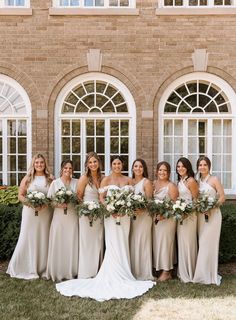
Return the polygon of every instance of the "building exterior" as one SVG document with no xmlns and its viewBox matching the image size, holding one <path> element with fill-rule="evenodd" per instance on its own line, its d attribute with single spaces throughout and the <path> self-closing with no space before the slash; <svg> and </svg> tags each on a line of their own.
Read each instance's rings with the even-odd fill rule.
<svg viewBox="0 0 236 320">
<path fill-rule="evenodd" d="M 45 154 L 54 173 L 58 175 L 61 159 L 70 157 L 75 163 L 75 172 L 78 177 L 82 171 L 86 153 L 93 150 L 102 156 L 106 175 L 109 171 L 111 154 L 122 154 L 125 160 L 125 172 L 129 175 L 132 162 L 136 157 L 143 157 L 147 162 L 152 177 L 157 161 L 166 160 L 170 162 L 174 175 L 176 160 L 182 156 L 189 157 L 194 167 L 199 154 L 207 154 L 212 161 L 214 174 L 219 176 L 229 198 L 236 195 L 236 120 L 236 0 L 164 0 L 158 1 L 142 0 L 0 0 L 0 184 L 18 184 L 25 173 L 33 153 L 40 152 Z"/>
</svg>

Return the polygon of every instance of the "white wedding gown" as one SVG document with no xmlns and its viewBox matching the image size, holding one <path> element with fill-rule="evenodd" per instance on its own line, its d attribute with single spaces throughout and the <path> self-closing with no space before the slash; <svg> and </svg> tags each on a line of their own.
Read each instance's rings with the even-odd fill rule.
<svg viewBox="0 0 236 320">
<path fill-rule="evenodd" d="M 125 298 L 130 299 L 143 294 L 151 288 L 156 283 L 152 281 L 139 281 L 134 278 L 131 272 L 130 265 L 129 240 L 130 219 L 127 215 L 120 219 L 120 225 L 116 225 L 116 220 L 112 216 L 105 219 L 105 239 L 106 247 L 105 256 L 99 272 L 95 278 L 91 279 L 74 279 L 56 284 L 56 288 L 62 295 L 69 296 L 77 296 L 95 299 L 95 300 L 100 301 Z M 107 189 L 115 189 L 119 187 L 111 185 Z"/>
</svg>

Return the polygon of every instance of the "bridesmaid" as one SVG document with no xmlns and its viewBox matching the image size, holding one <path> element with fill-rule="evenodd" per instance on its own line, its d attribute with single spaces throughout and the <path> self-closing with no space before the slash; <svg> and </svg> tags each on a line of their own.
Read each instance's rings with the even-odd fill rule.
<svg viewBox="0 0 236 320">
<path fill-rule="evenodd" d="M 182 226 L 178 221 L 177 228 L 178 252 L 178 267 L 177 274 L 181 281 L 185 282 L 192 282 L 195 270 L 196 265 L 197 253 L 197 217 L 194 213 L 190 216 L 183 220 Z M 198 197 L 199 188 L 197 183 L 194 178 L 194 174 L 191 163 L 187 158 L 183 157 L 177 161 L 176 170 L 177 175 L 178 179 L 178 185 L 179 197 L 183 199 L 187 202 L 191 202 Z"/>
<path fill-rule="evenodd" d="M 35 217 L 35 209 L 24 204 L 27 191 L 38 191 L 43 192 L 46 196 L 49 186 L 52 181 L 52 175 L 51 177 L 44 155 L 37 153 L 32 159 L 30 167 L 26 176 L 21 180 L 18 197 L 23 204 L 21 228 L 19 238 L 15 249 L 7 270 L 7 272 L 11 277 L 27 279 L 35 279 L 41 276 L 45 276 L 47 260 L 49 232 L 52 214 L 51 210 L 46 206 L 44 206 L 37 208 L 39 214 Z"/>
<path fill-rule="evenodd" d="M 168 280 L 172 278 L 171 271 L 174 267 L 175 247 L 176 221 L 172 218 L 166 219 L 160 216 L 160 215 L 156 217 L 158 223 L 153 224 L 153 265 L 157 272 L 158 271 L 162 270 L 162 271 L 158 279 L 160 281 L 164 281 Z M 168 162 L 162 161 L 157 164 L 156 170 L 156 174 L 157 180 L 154 181 L 154 198 L 158 200 L 162 200 L 166 198 L 176 201 L 178 194 L 178 190 L 176 185 L 170 181 L 171 168 Z"/>
<path fill-rule="evenodd" d="M 131 269 L 131 271 L 135 278 L 139 280 L 149 280 L 153 279 L 152 270 L 152 219 L 147 210 L 142 210 L 137 210 L 137 215 L 136 219 L 131 221 L 130 240 Z M 132 165 L 132 176 L 134 188 L 136 194 L 142 193 L 147 199 L 151 199 L 153 194 L 153 189 L 151 181 L 148 178 L 148 171 L 146 163 L 143 159 L 136 159 Z"/>
<path fill-rule="evenodd" d="M 198 227 L 199 249 L 197 258 L 197 262 L 193 282 L 198 283 L 209 284 L 213 284 L 220 285 L 221 280 L 221 276 L 218 275 L 218 266 L 219 244 L 221 228 L 222 218 L 221 212 L 219 208 L 215 208 L 208 211 L 207 214 L 209 217 L 207 222 L 205 222 L 204 214 L 198 214 Z M 216 176 L 210 175 L 211 163 L 208 157 L 204 156 L 200 156 L 197 162 L 197 169 L 199 173 L 200 178 L 199 182 L 199 186 L 200 192 L 203 192 L 211 197 L 215 198 L 218 194 L 218 204 L 221 205 L 225 201 L 225 197 L 224 190 L 222 185 Z"/>
<path fill-rule="evenodd" d="M 103 235 L 104 231 L 103 222 L 100 218 L 93 222 L 92 228 L 89 224 L 88 217 L 83 216 L 79 218 L 79 259 L 78 278 L 90 278 L 96 276 L 103 257 L 103 245 L 104 237 Z M 102 166 L 101 161 L 98 155 L 94 152 L 90 152 L 86 157 L 85 166 L 85 174 L 81 176 L 78 182 L 78 186 L 77 193 L 79 199 L 85 201 L 94 201 L 99 202 L 99 195 L 98 191 L 102 179 L 102 175 L 101 170 Z"/>
<path fill-rule="evenodd" d="M 78 223 L 78 219 L 75 208 L 72 204 L 59 204 L 54 208 L 54 212 L 50 230 L 49 241 L 49 248 L 47 268 L 47 278 L 50 278 L 54 281 L 60 281 L 63 279 L 71 279 L 77 276 L 78 272 Z M 77 179 L 72 178 L 73 172 L 73 162 L 68 159 L 61 162 L 61 166 L 60 177 L 52 182 L 48 192 L 48 197 L 51 198 L 56 192 L 58 190 L 63 187 L 76 193 Z M 64 214 L 64 208 L 67 207 L 67 214 Z"/>
</svg>

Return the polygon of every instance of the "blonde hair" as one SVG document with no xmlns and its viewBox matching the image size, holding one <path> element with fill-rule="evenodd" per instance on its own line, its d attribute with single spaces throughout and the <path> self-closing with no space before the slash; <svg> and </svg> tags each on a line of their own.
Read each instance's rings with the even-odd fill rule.
<svg viewBox="0 0 236 320">
<path fill-rule="evenodd" d="M 86 157 L 85 164 L 85 174 L 88 179 L 88 184 L 92 186 L 93 182 L 93 177 L 92 179 L 91 171 L 88 167 L 88 163 L 91 158 L 93 157 L 98 161 L 99 165 L 97 172 L 99 184 L 101 183 L 102 177 L 102 172 L 101 174 L 102 169 L 102 165 L 101 160 L 97 153 L 95 152 L 89 152 Z"/>
<path fill-rule="evenodd" d="M 31 161 L 31 163 L 26 176 L 27 176 L 26 185 L 28 187 L 30 183 L 34 180 L 35 176 L 35 172 L 36 172 L 34 167 L 36 159 L 42 158 L 44 161 L 45 166 L 44 170 L 44 174 L 46 178 L 47 184 L 48 186 L 52 181 L 52 177 L 50 172 L 48 166 L 46 159 L 41 153 L 38 153 L 34 155 Z"/>
</svg>

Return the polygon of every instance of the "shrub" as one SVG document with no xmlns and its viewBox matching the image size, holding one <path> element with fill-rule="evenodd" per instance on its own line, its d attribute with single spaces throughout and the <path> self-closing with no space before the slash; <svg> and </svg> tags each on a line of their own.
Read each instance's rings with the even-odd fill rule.
<svg viewBox="0 0 236 320">
<path fill-rule="evenodd" d="M 231 260 L 236 257 L 236 204 L 227 204 L 226 202 L 226 204 L 222 206 L 221 210 L 223 219 L 222 224 L 221 237 L 220 241 L 219 258 L 220 262 L 226 262 Z"/>
<path fill-rule="evenodd" d="M 19 234 L 21 219 L 22 204 L 14 205 L 0 205 L 0 260 L 4 260 L 10 258 L 14 250 Z M 222 225 L 220 244 L 219 257 L 220 262 L 226 262 L 232 259 L 236 258 L 236 204 L 230 204 L 226 203 L 228 204 L 223 205 L 221 209 L 223 218 Z"/>
<path fill-rule="evenodd" d="M 21 215 L 22 207 L 19 203 L 19 205 L 4 205 L 0 204 L 0 260 L 4 260 L 10 258 L 14 250 L 19 235 L 21 219 Z"/>
</svg>

